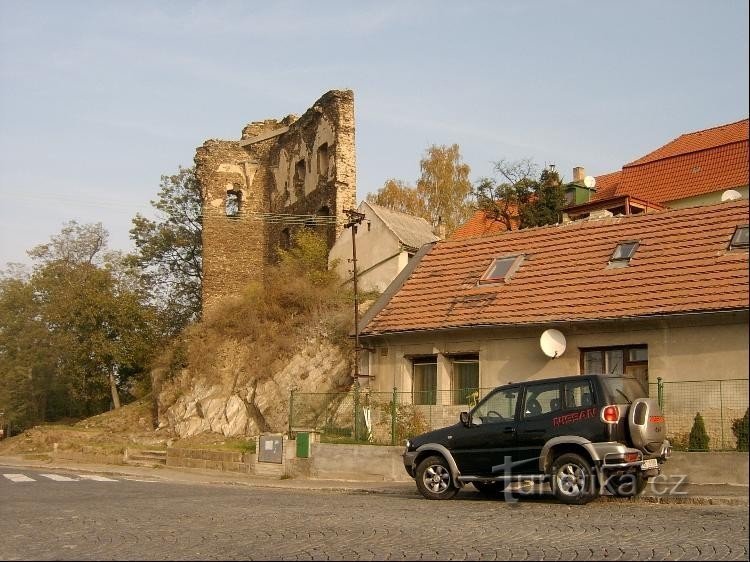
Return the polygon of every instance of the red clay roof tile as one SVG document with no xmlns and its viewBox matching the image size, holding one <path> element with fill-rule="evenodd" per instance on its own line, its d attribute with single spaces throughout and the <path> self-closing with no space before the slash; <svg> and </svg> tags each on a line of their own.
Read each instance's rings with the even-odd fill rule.
<svg viewBox="0 0 750 562">
<path fill-rule="evenodd" d="M 403 286 L 361 332 L 365 335 L 465 327 L 609 319 L 692 312 L 707 312 L 748 308 L 748 255 L 746 250 L 727 250 L 736 225 L 748 223 L 748 201 L 711 205 L 649 215 L 639 215 L 520 230 L 480 238 L 440 241 L 426 254 Z M 513 277 L 506 283 L 478 285 L 480 277 L 495 257 L 523 252 L 525 259 Z M 629 265 L 621 268 L 607 268 L 608 262 L 617 242 L 638 239 L 639 246 Z"/>
<path fill-rule="evenodd" d="M 624 166 L 621 171 L 597 177 L 596 194 L 592 197 L 592 201 L 607 199 L 614 196 L 628 195 L 652 202 L 661 203 L 707 194 L 748 185 L 749 166 L 748 155 L 748 118 L 741 121 L 682 135 L 654 151 Z"/>
</svg>

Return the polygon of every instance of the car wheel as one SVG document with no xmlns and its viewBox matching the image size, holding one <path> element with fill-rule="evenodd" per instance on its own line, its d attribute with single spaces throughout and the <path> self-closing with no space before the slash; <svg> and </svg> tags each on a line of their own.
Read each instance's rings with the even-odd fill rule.
<svg viewBox="0 0 750 562">
<path fill-rule="evenodd" d="M 641 494 L 646 488 L 648 481 L 641 473 L 627 473 L 612 476 L 607 479 L 606 488 L 612 494 L 619 497 L 634 497 Z"/>
<path fill-rule="evenodd" d="M 496 497 L 502 494 L 506 487 L 506 484 L 501 482 L 472 482 L 472 484 L 478 491 L 481 495 L 488 497 Z"/>
<path fill-rule="evenodd" d="M 551 474 L 551 480 L 552 490 L 556 498 L 563 503 L 578 505 L 586 504 L 597 497 L 599 492 L 595 474 L 589 462 L 580 455 L 573 453 L 566 453 L 558 457 L 553 463 Z"/>
<path fill-rule="evenodd" d="M 458 490 L 453 481 L 447 461 L 441 456 L 430 456 L 421 461 L 418 466 L 416 472 L 416 481 L 417 487 L 420 492 L 425 498 L 436 500 L 449 499 L 455 496 Z"/>
</svg>

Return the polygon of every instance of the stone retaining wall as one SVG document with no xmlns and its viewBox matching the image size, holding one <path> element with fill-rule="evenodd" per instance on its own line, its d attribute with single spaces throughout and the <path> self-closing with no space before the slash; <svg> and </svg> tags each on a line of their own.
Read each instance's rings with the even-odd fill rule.
<svg viewBox="0 0 750 562">
<path fill-rule="evenodd" d="M 195 468 L 230 472 L 247 473 L 255 473 L 256 454 L 252 453 L 244 453 L 237 451 L 220 451 L 197 449 L 167 448 L 167 454 L 166 465 L 172 467 Z"/>
</svg>

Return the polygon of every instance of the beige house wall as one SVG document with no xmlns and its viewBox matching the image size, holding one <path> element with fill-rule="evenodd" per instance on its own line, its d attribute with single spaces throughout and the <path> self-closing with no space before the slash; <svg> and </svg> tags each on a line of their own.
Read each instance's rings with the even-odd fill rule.
<svg viewBox="0 0 750 562">
<path fill-rule="evenodd" d="M 382 293 L 408 262 L 408 253 L 402 249 L 399 239 L 393 232 L 364 202 L 357 210 L 365 214 L 365 220 L 359 225 L 356 237 L 358 272 L 359 270 L 358 287 L 363 291 L 375 290 Z M 342 280 L 350 281 L 352 277 L 352 240 L 351 231 L 347 229 L 340 236 L 334 244 L 329 254 L 329 267 L 336 263 L 335 269 Z"/>
<path fill-rule="evenodd" d="M 552 359 L 542 354 L 538 339 L 545 328 L 530 328 L 476 329 L 463 331 L 370 338 L 365 339 L 365 346 L 373 350 L 366 359 L 371 375 L 375 376 L 370 383 L 372 390 L 388 392 L 395 387 L 400 391 L 411 392 L 411 357 L 423 355 L 437 355 L 448 356 L 461 353 L 478 353 L 480 360 L 480 388 L 490 388 L 511 382 L 580 374 L 580 352 L 581 348 L 644 344 L 648 346 L 649 383 L 655 383 L 660 376 L 664 382 L 748 379 L 748 314 L 744 312 L 720 319 L 668 319 L 639 322 L 612 322 L 586 326 L 555 326 L 566 335 L 567 347 L 562 356 Z M 443 372 L 439 361 L 438 391 L 449 390 L 450 375 Z"/>
<path fill-rule="evenodd" d="M 665 202 L 664 205 L 672 209 L 680 209 L 690 207 L 716 204 L 721 202 L 721 195 L 727 190 L 722 188 L 722 190 L 711 193 L 704 194 L 692 197 Z M 748 199 L 750 191 L 748 186 L 743 186 L 732 188 L 733 189 L 741 194 L 743 199 Z"/>
</svg>

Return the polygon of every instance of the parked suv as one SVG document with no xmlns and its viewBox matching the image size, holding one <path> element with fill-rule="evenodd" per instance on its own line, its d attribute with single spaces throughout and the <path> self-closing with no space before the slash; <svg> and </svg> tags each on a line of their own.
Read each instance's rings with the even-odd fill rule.
<svg viewBox="0 0 750 562">
<path fill-rule="evenodd" d="M 502 492 L 511 481 L 549 482 L 556 499 L 567 504 L 585 504 L 598 496 L 604 488 L 617 495 L 632 496 L 642 492 L 648 480 L 660 474 L 661 465 L 671 454 L 670 442 L 666 439 L 666 423 L 657 401 L 649 398 L 646 391 L 637 379 L 623 376 L 595 375 L 576 376 L 530 381 L 497 387 L 469 412 L 462 412 L 458 424 L 422 434 L 407 441 L 403 457 L 406 470 L 415 480 L 419 490 L 427 499 L 450 499 L 468 482 L 485 494 Z"/>
</svg>

